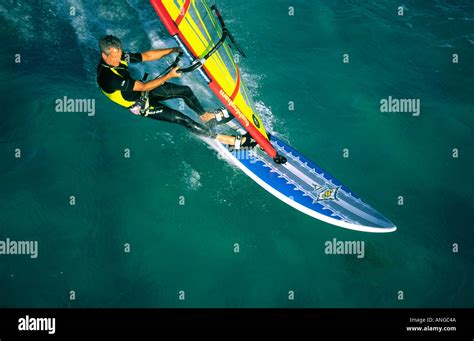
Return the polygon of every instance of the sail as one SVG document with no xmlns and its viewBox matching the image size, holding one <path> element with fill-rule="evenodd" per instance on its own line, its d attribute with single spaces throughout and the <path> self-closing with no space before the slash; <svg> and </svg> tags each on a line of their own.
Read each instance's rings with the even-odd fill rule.
<svg viewBox="0 0 474 341">
<path fill-rule="evenodd" d="M 234 54 L 243 52 L 228 31 L 217 8 L 211 7 L 203 0 L 149 0 L 170 34 L 175 38 L 180 46 L 193 62 L 202 61 L 202 67 L 197 69 L 217 97 L 265 151 L 272 159 L 278 154 L 270 142 L 269 137 L 261 120 L 248 94 L 241 76 L 238 65 L 234 59 Z"/>
</svg>

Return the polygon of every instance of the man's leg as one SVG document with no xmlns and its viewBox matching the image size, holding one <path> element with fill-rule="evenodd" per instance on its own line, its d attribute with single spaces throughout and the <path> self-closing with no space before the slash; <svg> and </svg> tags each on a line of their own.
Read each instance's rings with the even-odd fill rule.
<svg viewBox="0 0 474 341">
<path fill-rule="evenodd" d="M 198 135 L 208 137 L 213 137 L 217 136 L 206 126 L 202 124 L 196 122 L 189 117 L 185 115 L 180 112 L 160 103 L 158 103 L 153 109 L 149 110 L 147 117 L 154 119 L 182 125 L 192 132 Z"/>
<path fill-rule="evenodd" d="M 216 134 L 208 127 L 202 124 L 196 122 L 189 117 L 176 110 L 173 109 L 161 103 L 155 103 L 154 109 L 149 110 L 147 117 L 154 119 L 182 125 L 192 132 L 196 134 L 201 136 L 214 138 L 221 142 L 225 144 L 232 145 L 236 144 L 236 137 L 227 135 L 220 134 Z"/>
<path fill-rule="evenodd" d="M 204 122 L 206 122 L 214 118 L 215 114 L 205 111 L 199 101 L 192 91 L 190 87 L 166 82 L 162 85 L 150 91 L 150 94 L 153 99 L 157 101 L 161 101 L 170 99 L 181 98 L 184 100 L 188 107 L 198 114 Z"/>
</svg>

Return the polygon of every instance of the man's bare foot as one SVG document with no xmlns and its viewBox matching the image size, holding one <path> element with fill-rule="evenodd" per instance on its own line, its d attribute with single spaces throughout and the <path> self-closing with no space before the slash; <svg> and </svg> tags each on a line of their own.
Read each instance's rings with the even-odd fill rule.
<svg viewBox="0 0 474 341">
<path fill-rule="evenodd" d="M 205 112 L 204 114 L 199 117 L 204 121 L 202 122 L 207 122 L 212 119 L 215 118 L 215 114 L 209 112 Z"/>
<path fill-rule="evenodd" d="M 236 136 L 232 136 L 228 135 L 219 134 L 215 137 L 218 141 L 228 145 L 235 146 L 236 140 Z M 242 144 L 246 141 L 246 137 L 244 135 L 241 140 L 241 144 Z"/>
</svg>

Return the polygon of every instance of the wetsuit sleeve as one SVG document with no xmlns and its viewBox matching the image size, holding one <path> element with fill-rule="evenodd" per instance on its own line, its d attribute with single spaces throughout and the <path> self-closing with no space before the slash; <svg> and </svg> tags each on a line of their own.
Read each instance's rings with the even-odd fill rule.
<svg viewBox="0 0 474 341">
<path fill-rule="evenodd" d="M 133 88 L 135 84 L 135 80 L 131 78 L 124 78 L 114 75 L 110 75 L 106 81 L 107 85 L 107 89 L 108 88 L 115 91 L 117 90 L 126 91 L 133 91 Z"/>
<path fill-rule="evenodd" d="M 133 63 L 142 62 L 142 57 L 141 53 L 135 53 L 125 52 L 123 55 L 123 59 L 127 61 L 128 62 Z"/>
</svg>

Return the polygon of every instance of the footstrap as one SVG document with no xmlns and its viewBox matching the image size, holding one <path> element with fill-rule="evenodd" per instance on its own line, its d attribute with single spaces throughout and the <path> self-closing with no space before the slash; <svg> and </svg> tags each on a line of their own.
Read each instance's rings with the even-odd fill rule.
<svg viewBox="0 0 474 341">
<path fill-rule="evenodd" d="M 235 137 L 234 148 L 236 149 L 240 149 L 241 145 L 242 138 L 240 137 L 242 136 L 237 136 Z"/>
<path fill-rule="evenodd" d="M 221 109 L 214 111 L 215 118 L 217 122 L 219 122 L 225 118 L 229 118 L 230 116 L 226 108 L 221 108 Z"/>
</svg>

